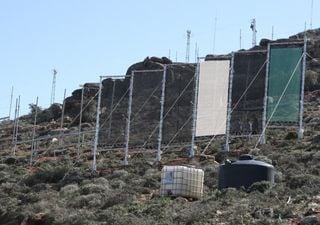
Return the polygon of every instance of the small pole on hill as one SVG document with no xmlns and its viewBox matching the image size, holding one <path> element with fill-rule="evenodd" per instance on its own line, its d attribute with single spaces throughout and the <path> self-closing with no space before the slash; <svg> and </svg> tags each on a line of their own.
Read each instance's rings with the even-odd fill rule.
<svg viewBox="0 0 320 225">
<path fill-rule="evenodd" d="M 272 26 L 272 29 L 271 40 L 274 40 L 274 26 Z"/>
<path fill-rule="evenodd" d="M 313 23 L 312 25 L 313 21 L 313 0 L 311 0 L 311 5 L 310 18 L 310 29 L 312 29 Z"/>
<path fill-rule="evenodd" d="M 36 99 L 35 110 L 34 123 L 32 133 L 32 142 L 31 146 L 30 161 L 30 166 L 32 165 L 33 155 L 35 150 L 36 150 L 34 141 L 35 137 L 36 126 L 37 122 L 38 106 L 38 95 Z"/>
<path fill-rule="evenodd" d="M 242 49 L 242 29 L 240 29 L 239 43 L 239 47 L 241 47 L 238 49 Z"/>
<path fill-rule="evenodd" d="M 55 69 L 53 69 L 53 78 L 52 83 L 51 98 L 50 104 L 51 106 L 54 102 L 55 100 L 55 96 L 56 80 L 57 70 Z"/>
<path fill-rule="evenodd" d="M 82 122 L 83 106 L 84 92 L 84 88 L 86 88 L 82 85 L 81 84 L 82 89 L 81 90 L 81 96 L 80 111 L 79 124 L 78 133 L 78 137 L 77 154 L 77 160 L 81 159 L 80 158 L 80 154 L 81 142 L 81 136 Z"/>
<path fill-rule="evenodd" d="M 214 20 L 214 26 L 213 41 L 213 45 L 212 54 L 216 53 L 215 52 L 216 37 L 216 33 L 217 23 L 217 17 L 215 17 Z"/>
<path fill-rule="evenodd" d="M 12 140 L 12 144 L 14 144 L 15 140 L 16 126 L 17 114 L 18 102 L 18 98 L 16 98 L 15 109 L 14 118 L 13 131 Z"/>
<path fill-rule="evenodd" d="M 18 134 L 19 122 L 20 106 L 20 94 L 17 100 L 16 116 L 15 125 L 14 143 L 13 151 L 13 155 L 15 155 L 16 151 L 17 144 Z"/>
<path fill-rule="evenodd" d="M 186 53 L 186 58 L 185 62 L 188 63 L 189 63 L 190 53 L 190 42 L 191 34 L 191 30 L 187 30 L 186 33 L 187 31 L 187 38 Z"/>
<path fill-rule="evenodd" d="M 252 33 L 252 47 L 256 46 L 256 32 L 257 34 L 256 25 L 256 20 L 254 17 L 251 22 L 250 29 L 251 27 Z"/>
<path fill-rule="evenodd" d="M 61 116 L 60 127 L 60 135 L 59 142 L 59 146 L 61 146 L 63 141 L 62 142 L 63 132 L 64 134 L 63 130 L 64 120 L 65 104 L 66 93 L 66 89 L 64 89 L 64 92 L 63 103 Z"/>
<path fill-rule="evenodd" d="M 10 102 L 9 113 L 9 121 L 11 117 L 11 115 L 12 104 L 13 98 L 13 92 L 14 88 L 12 85 L 11 92 Z"/>
</svg>

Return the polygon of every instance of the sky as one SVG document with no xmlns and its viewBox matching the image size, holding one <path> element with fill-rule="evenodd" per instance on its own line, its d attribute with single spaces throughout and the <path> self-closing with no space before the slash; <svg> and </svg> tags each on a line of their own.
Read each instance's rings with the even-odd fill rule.
<svg viewBox="0 0 320 225">
<path fill-rule="evenodd" d="M 46 108 L 50 105 L 53 69 L 57 70 L 55 102 L 62 102 L 65 88 L 68 96 L 83 83 L 90 82 L 99 82 L 99 76 L 118 75 L 124 75 L 129 66 L 144 59 L 148 56 L 169 57 L 174 61 L 184 62 L 186 55 L 186 31 L 191 29 L 190 56 L 190 62 L 195 61 L 195 46 L 199 46 L 199 57 L 208 54 L 223 54 L 240 49 L 240 29 L 241 31 L 241 48 L 250 48 L 252 44 L 252 32 L 250 28 L 251 19 L 255 18 L 257 25 L 257 43 L 262 37 L 271 39 L 273 26 L 274 39 L 287 37 L 302 31 L 306 28 L 320 28 L 320 0 L 313 0 L 313 10 L 311 10 L 312 0 L 270 0 L 266 1 L 250 0 L 164 0 L 160 1 L 142 0 L 0 0 L 0 117 L 9 116 L 11 90 L 13 86 L 13 102 L 10 115 L 13 119 L 16 97 L 21 96 L 21 114 L 27 114 L 29 110 L 29 104 L 35 102 L 38 95 L 40 107 Z"/>
</svg>

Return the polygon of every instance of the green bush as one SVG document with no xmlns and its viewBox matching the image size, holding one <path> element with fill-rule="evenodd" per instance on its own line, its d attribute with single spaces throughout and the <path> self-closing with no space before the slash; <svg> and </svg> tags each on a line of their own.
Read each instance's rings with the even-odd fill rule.
<svg viewBox="0 0 320 225">
<path fill-rule="evenodd" d="M 44 166 L 46 167 L 40 167 L 38 171 L 37 171 L 33 174 L 27 177 L 26 177 L 24 181 L 26 185 L 31 186 L 32 186 L 39 183 L 57 183 L 61 180 L 62 180 L 68 170 L 68 168 L 64 166 L 61 166 L 53 167 L 49 165 Z"/>
</svg>

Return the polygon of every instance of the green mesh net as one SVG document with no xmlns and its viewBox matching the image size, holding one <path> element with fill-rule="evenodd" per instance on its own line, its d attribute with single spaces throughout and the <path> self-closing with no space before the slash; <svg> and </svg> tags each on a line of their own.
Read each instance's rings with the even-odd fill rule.
<svg viewBox="0 0 320 225">
<path fill-rule="evenodd" d="M 270 50 L 270 58 L 268 82 L 267 115 L 267 121 L 269 118 L 271 123 L 298 123 L 299 119 L 299 105 L 301 89 L 302 61 L 303 48 L 295 46 L 291 47 L 285 46 L 272 46 Z M 281 98 L 282 93 L 283 97 Z"/>
</svg>

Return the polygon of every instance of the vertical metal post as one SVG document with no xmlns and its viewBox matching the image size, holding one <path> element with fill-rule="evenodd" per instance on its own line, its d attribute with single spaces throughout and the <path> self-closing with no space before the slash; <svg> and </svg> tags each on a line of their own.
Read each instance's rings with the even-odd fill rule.
<svg viewBox="0 0 320 225">
<path fill-rule="evenodd" d="M 187 30 L 187 40 L 186 55 L 186 63 L 189 63 L 190 49 L 190 44 L 191 30 Z"/>
<path fill-rule="evenodd" d="M 99 126 L 100 112 L 101 97 L 102 87 L 102 77 L 100 77 L 99 89 L 98 98 L 97 106 L 96 119 L 95 137 L 94 144 L 93 155 L 92 170 L 95 171 L 96 171 L 96 157 L 98 142 L 99 134 L 99 130 L 100 124 Z"/>
<path fill-rule="evenodd" d="M 13 96 L 13 92 L 14 88 L 12 85 L 11 94 L 10 101 L 9 114 L 9 121 L 11 117 L 11 115 L 12 104 Z"/>
<path fill-rule="evenodd" d="M 251 22 L 250 28 L 252 29 L 252 47 L 256 46 L 256 32 L 257 34 L 256 25 L 256 20 L 254 17 Z"/>
<path fill-rule="evenodd" d="M 134 75 L 134 71 L 132 71 L 130 80 L 129 95 L 129 99 L 127 115 L 127 121 L 125 135 L 125 150 L 124 165 L 128 165 L 128 151 L 129 147 L 130 133 L 130 124 L 131 120 L 132 106 L 132 101 L 133 89 Z"/>
<path fill-rule="evenodd" d="M 302 139 L 304 135 L 303 122 L 304 101 L 304 92 L 305 76 L 306 64 L 307 46 L 307 39 L 306 32 L 305 30 L 304 41 L 303 57 L 302 72 L 301 85 L 300 102 L 299 122 L 299 124 L 298 138 L 301 139 Z"/>
<path fill-rule="evenodd" d="M 20 105 L 20 95 L 18 98 L 17 111 L 17 115 L 16 122 L 15 131 L 14 142 L 13 155 L 15 155 L 17 143 L 18 134 L 19 122 Z"/>
<path fill-rule="evenodd" d="M 30 161 L 30 165 L 31 167 L 32 163 L 34 151 L 36 149 L 35 145 L 36 146 L 34 139 L 35 139 L 35 134 L 37 121 L 38 107 L 38 97 L 37 95 L 36 102 L 36 106 L 35 111 L 34 122 L 32 134 L 32 141 L 31 148 Z"/>
<path fill-rule="evenodd" d="M 107 140 L 109 140 L 111 135 L 112 126 L 112 122 L 113 108 L 115 93 L 115 87 L 116 83 L 114 79 L 113 81 L 112 95 L 111 98 L 110 113 L 109 123 L 108 128 Z"/>
<path fill-rule="evenodd" d="M 166 78 L 167 65 L 164 66 L 164 67 L 162 83 L 162 88 L 160 104 L 161 104 L 160 114 L 159 127 L 158 143 L 157 154 L 156 159 L 158 162 L 161 161 L 161 150 L 162 138 L 163 120 L 164 107 L 165 97 Z"/>
<path fill-rule="evenodd" d="M 267 117 L 267 111 L 268 93 L 268 82 L 269 74 L 270 56 L 270 44 L 268 44 L 267 55 L 266 72 L 265 82 L 264 101 L 263 109 L 262 126 L 262 132 L 260 140 L 261 145 L 262 144 L 266 144 L 266 138 L 265 129 Z"/>
<path fill-rule="evenodd" d="M 63 101 L 62 112 L 61 116 L 60 129 L 59 146 L 61 146 L 63 141 L 62 142 L 63 133 L 64 133 L 62 129 L 63 129 L 64 119 L 65 103 L 66 93 L 66 89 L 64 89 L 64 96 Z"/>
<path fill-rule="evenodd" d="M 223 149 L 226 151 L 230 151 L 229 141 L 230 139 L 230 125 L 231 121 L 232 101 L 232 91 L 233 85 L 234 67 L 234 60 L 235 54 L 233 51 L 230 65 L 231 69 L 229 75 L 228 95 L 227 113 L 226 128 L 225 148 Z"/>
<path fill-rule="evenodd" d="M 17 114 L 18 102 L 18 98 L 16 99 L 15 110 L 14 118 L 13 131 L 12 140 L 12 144 L 14 144 L 15 140 L 16 129 L 17 119 Z"/>
<path fill-rule="evenodd" d="M 193 109 L 193 113 L 192 118 L 193 116 L 192 129 L 192 134 L 191 147 L 189 152 L 189 156 L 190 158 L 194 157 L 195 151 L 194 153 L 195 141 L 195 137 L 197 121 L 197 114 L 198 96 L 199 83 L 200 69 L 200 60 L 198 59 L 197 65 L 195 73 L 195 77 L 194 94 Z"/>
<path fill-rule="evenodd" d="M 82 122 L 83 107 L 84 93 L 84 88 L 86 87 L 82 86 L 81 95 L 80 112 L 79 120 L 78 137 L 77 154 L 77 158 L 79 161 L 80 157 L 80 152 L 81 142 L 81 138 Z"/>
</svg>

